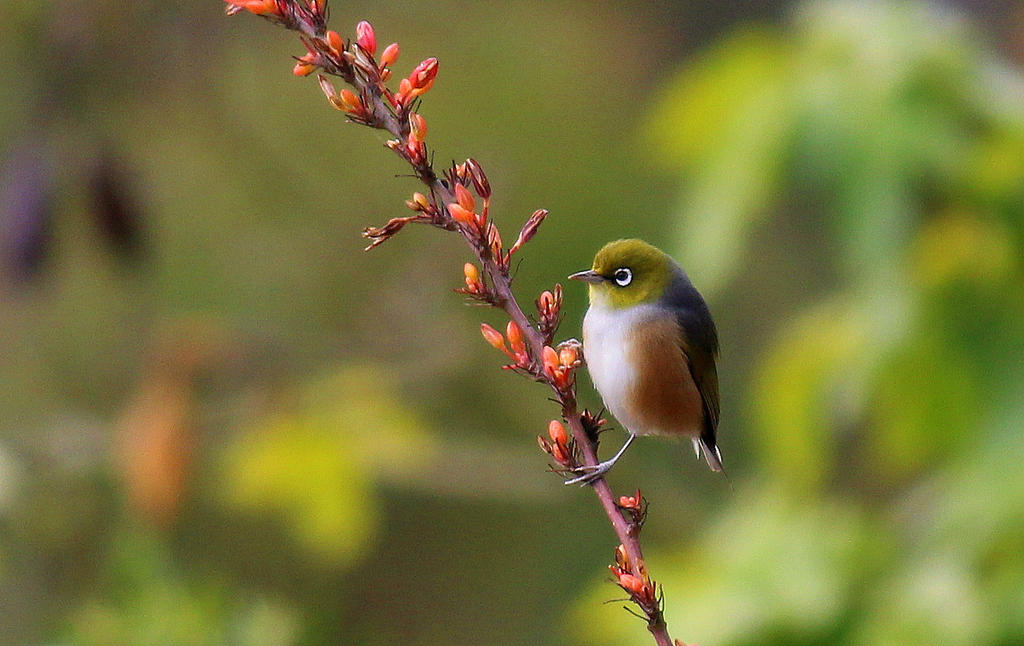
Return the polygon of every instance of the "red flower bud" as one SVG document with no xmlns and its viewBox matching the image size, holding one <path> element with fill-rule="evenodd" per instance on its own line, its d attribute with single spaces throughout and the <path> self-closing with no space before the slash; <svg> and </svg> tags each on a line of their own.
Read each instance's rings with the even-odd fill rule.
<svg viewBox="0 0 1024 646">
<path fill-rule="evenodd" d="M 357 44 L 366 52 L 372 56 L 376 53 L 377 45 L 375 33 L 373 28 L 368 21 L 362 21 L 356 26 L 357 40 Z"/>
<path fill-rule="evenodd" d="M 545 290 L 538 299 L 538 308 L 542 314 L 551 309 L 554 301 L 553 294 L 549 291 Z"/>
<path fill-rule="evenodd" d="M 548 215 L 548 211 L 544 209 L 539 209 L 532 214 L 522 228 L 516 241 L 509 252 L 511 254 L 517 251 L 535 235 L 540 225 Z"/>
<path fill-rule="evenodd" d="M 558 354 L 551 346 L 544 346 L 542 357 L 545 371 L 553 373 L 559 369 L 559 359 Z"/>
<path fill-rule="evenodd" d="M 438 59 L 431 57 L 419 63 L 410 75 L 409 78 L 414 88 L 421 88 L 425 90 L 433 83 L 438 71 Z"/>
<path fill-rule="evenodd" d="M 481 166 L 475 159 L 469 158 L 466 162 L 466 166 L 476 191 L 480 196 L 486 199 L 490 197 L 491 193 L 491 188 L 488 180 Z"/>
<path fill-rule="evenodd" d="M 623 573 L 618 576 L 618 584 L 624 589 L 632 595 L 637 596 L 641 596 L 645 593 L 646 583 L 641 578 L 629 573 Z"/>
</svg>

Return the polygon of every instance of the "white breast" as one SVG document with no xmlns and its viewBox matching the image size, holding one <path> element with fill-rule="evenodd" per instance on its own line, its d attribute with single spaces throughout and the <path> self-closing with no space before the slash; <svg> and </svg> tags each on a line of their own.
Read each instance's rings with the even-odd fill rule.
<svg viewBox="0 0 1024 646">
<path fill-rule="evenodd" d="M 609 411 L 631 432 L 642 433 L 636 421 L 629 418 L 624 404 L 635 379 L 635 371 L 632 365 L 629 340 L 631 327 L 655 313 L 651 305 L 641 305 L 626 309 L 615 309 L 591 305 L 586 314 L 583 323 L 584 351 L 587 366 L 593 382 Z"/>
</svg>

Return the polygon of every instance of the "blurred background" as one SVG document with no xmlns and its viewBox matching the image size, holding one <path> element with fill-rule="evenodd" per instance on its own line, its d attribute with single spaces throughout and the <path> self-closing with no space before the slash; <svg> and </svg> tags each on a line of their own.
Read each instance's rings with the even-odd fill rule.
<svg viewBox="0 0 1024 646">
<path fill-rule="evenodd" d="M 561 486 L 533 439 L 558 412 L 542 388 L 498 370 L 502 358 L 479 338 L 478 324 L 505 320 L 454 295 L 468 251 L 457 237 L 414 226 L 368 255 L 358 231 L 399 214 L 416 184 L 376 132 L 343 123 L 312 80 L 290 75 L 298 39 L 247 14 L 229 19 L 215 0 L 35 3 L 0 1 L 0 481 L 0 644 L 282 646 L 489 643 L 538 646 L 650 644 L 644 625 L 623 611 L 606 571 L 616 540 L 589 491 Z M 536 207 L 552 214 L 523 254 L 516 281 L 523 302 L 588 264 L 598 246 L 617 237 L 640 236 L 675 254 L 711 303 L 722 341 L 720 442 L 732 480 L 712 475 L 684 445 L 652 439 L 638 443 L 609 478 L 622 494 L 639 486 L 652 503 L 644 540 L 674 638 L 712 645 L 1024 645 L 1024 9 L 1017 1 L 899 2 L 821 1 L 442 2 L 333 2 L 332 27 L 349 37 L 360 19 L 372 21 L 381 45 L 400 40 L 399 77 L 428 55 L 440 58 L 440 76 L 422 106 L 439 164 L 473 155 L 485 167 L 495 188 L 494 216 L 509 237 Z M 570 283 L 561 337 L 578 336 L 586 294 Z M 583 404 L 600 407 L 590 383 L 580 384 Z"/>
</svg>

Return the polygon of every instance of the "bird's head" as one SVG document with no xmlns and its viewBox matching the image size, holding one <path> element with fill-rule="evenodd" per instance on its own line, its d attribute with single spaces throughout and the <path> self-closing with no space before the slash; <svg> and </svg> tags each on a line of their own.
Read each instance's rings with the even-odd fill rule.
<svg viewBox="0 0 1024 646">
<path fill-rule="evenodd" d="M 572 274 L 569 278 L 588 282 L 591 306 L 615 309 L 623 309 L 646 303 L 654 303 L 661 298 L 671 279 L 672 261 L 666 254 L 657 248 L 638 239 L 625 239 L 609 243 L 599 250 L 594 259 L 592 269 Z"/>
</svg>

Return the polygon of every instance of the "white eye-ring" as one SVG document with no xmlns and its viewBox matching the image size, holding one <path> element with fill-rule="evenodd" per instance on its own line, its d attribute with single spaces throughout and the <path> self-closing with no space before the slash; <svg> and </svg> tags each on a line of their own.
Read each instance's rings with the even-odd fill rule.
<svg viewBox="0 0 1024 646">
<path fill-rule="evenodd" d="M 633 276 L 632 271 L 628 268 L 618 268 L 613 275 L 613 279 L 616 284 L 622 287 L 624 287 L 630 284 Z"/>
</svg>

